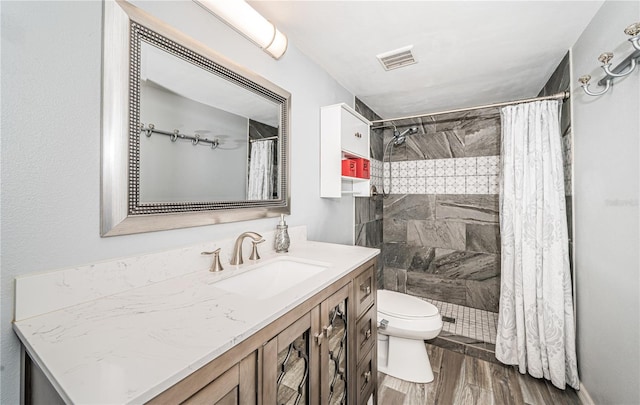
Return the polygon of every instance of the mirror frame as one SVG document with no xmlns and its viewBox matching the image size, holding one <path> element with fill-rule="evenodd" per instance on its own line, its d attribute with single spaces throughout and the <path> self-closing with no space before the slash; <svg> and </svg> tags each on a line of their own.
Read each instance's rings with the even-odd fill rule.
<svg viewBox="0 0 640 405">
<path fill-rule="evenodd" d="M 290 213 L 289 122 L 291 94 L 262 77 L 229 60 L 197 41 L 132 5 L 120 0 L 105 0 L 103 4 L 103 32 L 101 194 L 101 233 L 103 237 L 207 225 L 272 217 Z M 166 45 L 165 50 L 241 87 L 264 97 L 280 105 L 280 123 L 278 152 L 279 166 L 279 199 L 252 201 L 222 201 L 167 203 L 141 203 L 139 196 L 139 147 L 140 133 L 139 104 L 140 100 L 139 77 L 140 62 L 138 45 L 141 38 L 152 38 L 157 43 Z"/>
</svg>

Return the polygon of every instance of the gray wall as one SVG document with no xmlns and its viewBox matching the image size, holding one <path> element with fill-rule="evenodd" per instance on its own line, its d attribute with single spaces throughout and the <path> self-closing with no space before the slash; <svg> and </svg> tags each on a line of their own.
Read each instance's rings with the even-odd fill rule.
<svg viewBox="0 0 640 405">
<path fill-rule="evenodd" d="M 1 84 L 2 144 L 1 159 L 1 276 L 0 349 L 2 366 L 0 404 L 17 404 L 19 400 L 19 343 L 11 328 L 15 276 L 179 247 L 221 238 L 233 237 L 246 230 L 261 231 L 275 229 L 277 218 L 102 239 L 99 235 L 100 185 L 100 105 L 102 4 L 95 2 L 1 2 L 2 71 Z M 342 102 L 353 104 L 353 96 L 291 44 L 282 60 L 275 60 L 192 2 L 142 2 L 137 4 L 152 10 L 154 14 L 238 63 L 251 69 L 292 93 L 291 150 L 292 216 L 287 219 L 290 226 L 307 225 L 310 239 L 346 243 L 352 240 L 353 199 L 329 200 L 319 199 L 319 110 L 321 106 Z"/>
<path fill-rule="evenodd" d="M 381 193 L 370 197 L 357 197 L 354 202 L 355 206 L 354 228 L 355 241 L 355 245 L 383 249 L 383 198 Z M 370 142 L 370 155 L 371 159 L 382 160 L 382 139 L 381 134 L 372 131 Z M 355 110 L 370 121 L 378 120 L 382 118 L 356 97 L 355 102 Z M 378 260 L 377 275 L 378 288 L 383 288 L 383 260 Z M 377 189 L 378 193 L 382 191 Z"/>
<path fill-rule="evenodd" d="M 639 219 L 638 200 L 639 196 L 640 72 L 636 71 L 624 79 L 615 81 L 608 93 L 599 97 L 585 96 L 576 79 L 583 74 L 591 74 L 593 83 L 604 75 L 596 59 L 601 52 L 609 50 L 615 52 L 614 66 L 633 50 L 622 30 L 631 23 L 640 21 L 640 2 L 606 1 L 572 49 L 573 122 L 574 142 L 575 256 L 577 296 L 577 325 L 578 363 L 581 380 L 596 404 L 640 404 L 640 356 Z"/>
</svg>

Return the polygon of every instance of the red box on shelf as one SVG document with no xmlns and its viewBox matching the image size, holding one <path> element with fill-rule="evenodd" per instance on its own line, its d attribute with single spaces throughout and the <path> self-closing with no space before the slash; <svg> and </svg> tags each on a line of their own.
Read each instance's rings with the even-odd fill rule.
<svg viewBox="0 0 640 405">
<path fill-rule="evenodd" d="M 356 177 L 356 164 L 355 160 L 351 159 L 343 159 L 342 162 L 342 175 L 345 176 L 352 177 Z"/>
<path fill-rule="evenodd" d="M 370 164 L 369 160 L 362 158 L 357 158 L 359 159 L 354 159 L 355 161 L 356 172 L 355 176 L 359 178 L 368 179 L 370 178 Z"/>
</svg>

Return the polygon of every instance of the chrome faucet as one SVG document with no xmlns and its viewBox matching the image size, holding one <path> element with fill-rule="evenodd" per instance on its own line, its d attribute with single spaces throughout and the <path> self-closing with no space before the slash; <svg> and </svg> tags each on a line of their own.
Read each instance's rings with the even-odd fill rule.
<svg viewBox="0 0 640 405">
<path fill-rule="evenodd" d="M 256 247 L 258 243 L 264 242 L 264 240 L 260 234 L 253 232 L 244 232 L 236 239 L 232 256 L 230 263 L 232 265 L 239 265 L 243 264 L 243 260 L 242 247 L 243 242 L 246 237 L 250 237 L 254 243 L 253 247 L 252 258 L 259 257 Z"/>
</svg>

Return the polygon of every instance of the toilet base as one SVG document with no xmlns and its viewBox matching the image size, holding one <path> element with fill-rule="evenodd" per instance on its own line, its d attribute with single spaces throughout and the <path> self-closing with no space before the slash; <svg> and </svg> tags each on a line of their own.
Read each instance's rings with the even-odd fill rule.
<svg viewBox="0 0 640 405">
<path fill-rule="evenodd" d="M 434 377 L 424 341 L 415 339 L 409 339 L 393 336 L 379 336 L 378 345 L 378 371 L 399 379 L 415 383 L 428 383 L 433 381 Z"/>
</svg>

